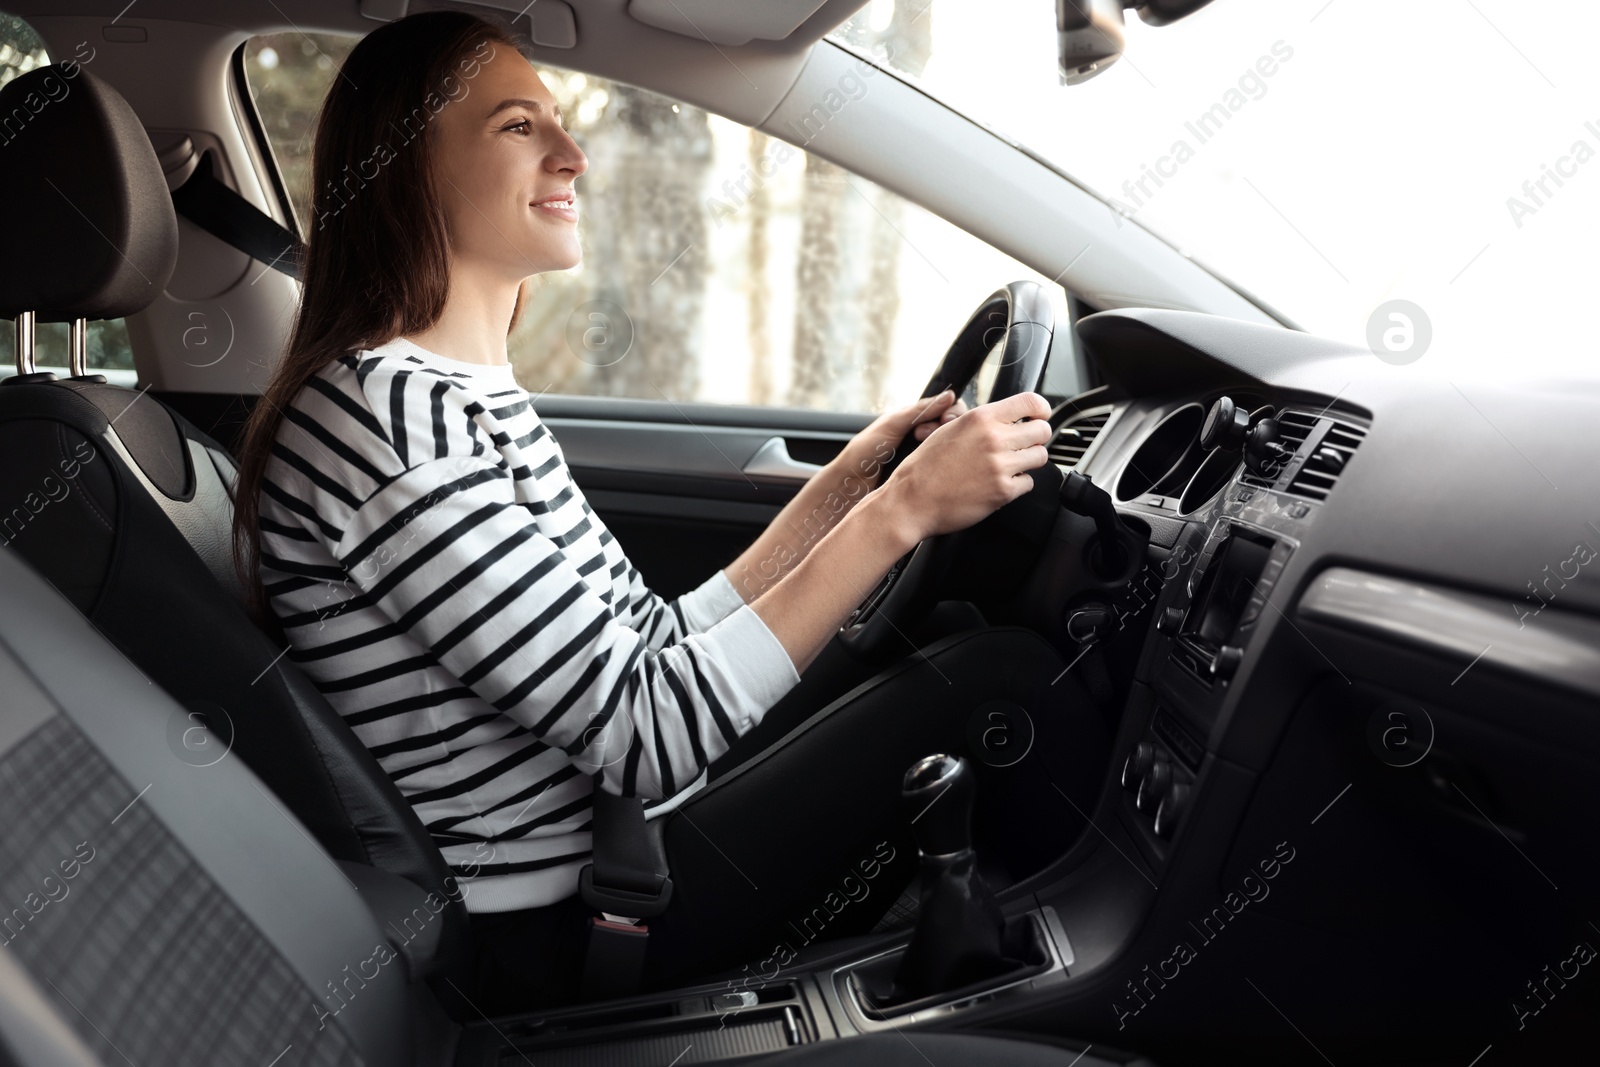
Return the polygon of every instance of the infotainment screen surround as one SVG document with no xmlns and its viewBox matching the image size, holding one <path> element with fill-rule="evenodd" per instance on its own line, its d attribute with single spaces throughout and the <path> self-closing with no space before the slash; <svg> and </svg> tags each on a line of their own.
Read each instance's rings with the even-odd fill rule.
<svg viewBox="0 0 1600 1067">
<path fill-rule="evenodd" d="M 1213 650 L 1231 642 L 1275 545 L 1275 539 L 1234 527 L 1226 539 L 1218 546 L 1187 613 L 1180 633 Z"/>
</svg>

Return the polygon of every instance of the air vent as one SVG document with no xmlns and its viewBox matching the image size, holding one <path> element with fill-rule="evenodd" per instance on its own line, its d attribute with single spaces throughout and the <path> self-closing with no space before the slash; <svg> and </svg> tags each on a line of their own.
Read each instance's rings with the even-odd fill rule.
<svg viewBox="0 0 1600 1067">
<path fill-rule="evenodd" d="M 1357 425 L 1321 414 L 1287 409 L 1276 416 L 1281 443 L 1295 454 L 1288 462 L 1289 479 L 1283 490 L 1318 501 L 1325 500 L 1338 476 L 1367 432 Z M 1268 477 L 1246 470 L 1240 473 L 1240 483 L 1261 488 L 1274 488 L 1284 480 L 1282 470 Z"/>
<path fill-rule="evenodd" d="M 1319 421 L 1328 424 L 1320 441 L 1313 441 L 1314 448 L 1294 476 L 1288 487 L 1289 492 L 1317 500 L 1324 500 L 1356 449 L 1365 437 L 1366 431 L 1360 427 L 1340 420 L 1325 418 Z"/>
<path fill-rule="evenodd" d="M 1104 428 L 1112 412 L 1108 410 L 1077 416 L 1062 425 L 1048 446 L 1049 458 L 1062 468 L 1073 469 L 1082 460 L 1090 445 Z"/>
</svg>

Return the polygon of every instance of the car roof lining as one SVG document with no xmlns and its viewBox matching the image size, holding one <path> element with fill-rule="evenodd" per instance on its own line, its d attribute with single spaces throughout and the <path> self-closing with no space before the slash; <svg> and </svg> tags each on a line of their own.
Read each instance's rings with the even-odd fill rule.
<svg viewBox="0 0 1600 1067">
<path fill-rule="evenodd" d="M 816 8 L 780 40 L 753 38 L 745 44 L 722 44 L 630 17 L 631 0 L 586 0 L 576 7 L 577 43 L 570 49 L 533 44 L 528 54 L 539 62 L 636 85 L 753 126 L 765 120 L 794 85 L 814 44 L 864 5 L 864 0 L 797 0 L 800 8 Z M 210 0 L 140 0 L 132 9 L 126 0 L 78 0 L 70 5 L 44 0 L 12 0 L 6 10 L 36 26 L 48 38 L 47 24 L 64 19 L 80 25 L 99 19 L 128 28 L 159 22 L 191 24 L 193 31 L 215 26 L 218 38 L 290 32 L 363 35 L 382 23 L 363 16 L 356 0 L 334 5 L 321 0 L 243 0 L 226 8 Z M 735 36 L 757 24 L 733 11 L 724 21 L 706 22 L 700 5 L 690 5 L 692 21 L 710 38 Z M 410 0 L 409 13 L 451 8 L 505 18 L 516 15 L 491 3 L 476 4 L 460 0 Z M 139 48 L 138 44 L 92 40 L 94 48 Z M 175 79 L 187 79 L 191 73 L 176 66 L 167 68 Z M 531 38 L 529 18 L 524 15 L 515 25 Z M 51 52 L 72 53 L 55 41 Z"/>
</svg>

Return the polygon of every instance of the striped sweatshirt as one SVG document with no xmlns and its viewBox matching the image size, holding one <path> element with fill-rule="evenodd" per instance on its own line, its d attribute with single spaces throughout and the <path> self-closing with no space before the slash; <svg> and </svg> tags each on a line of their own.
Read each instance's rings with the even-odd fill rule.
<svg viewBox="0 0 1600 1067">
<path fill-rule="evenodd" d="M 367 746 L 413 807 L 461 883 L 469 911 L 492 912 L 540 906 L 571 896 L 589 855 L 592 788 L 645 798 L 649 814 L 705 783 L 704 769 L 800 679 L 784 647 L 721 572 L 670 603 L 653 593 L 575 484 L 560 447 L 507 366 L 460 362 L 401 339 L 339 358 L 321 370 L 286 409 L 264 472 L 260 501 L 261 577 L 294 659 Z"/>
</svg>

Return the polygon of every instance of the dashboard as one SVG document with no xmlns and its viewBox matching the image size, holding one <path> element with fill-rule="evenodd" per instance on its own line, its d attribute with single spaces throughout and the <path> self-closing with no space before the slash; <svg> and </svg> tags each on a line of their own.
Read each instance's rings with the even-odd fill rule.
<svg viewBox="0 0 1600 1067">
<path fill-rule="evenodd" d="M 1365 351 L 1293 331 L 1183 312 L 1135 308 L 1087 316 L 1077 330 L 1107 383 L 1058 407 L 1051 458 L 1111 492 L 1123 521 L 1149 530 L 1150 562 L 1135 590 L 1137 659 L 1112 771 L 1119 813 L 1153 868 L 1167 863 L 1212 763 L 1268 773 L 1300 705 L 1322 680 L 1363 692 L 1356 716 L 1398 699 L 1434 722 L 1456 714 L 1515 733 L 1523 743 L 1600 756 L 1600 568 L 1575 564 L 1600 552 L 1600 435 L 1593 430 L 1597 383 L 1485 380 L 1446 368 L 1394 367 Z M 1486 779 L 1505 778 L 1491 745 L 1455 739 L 1452 757 Z M 1518 823 L 1534 826 L 1549 812 L 1515 812 Z"/>
</svg>

